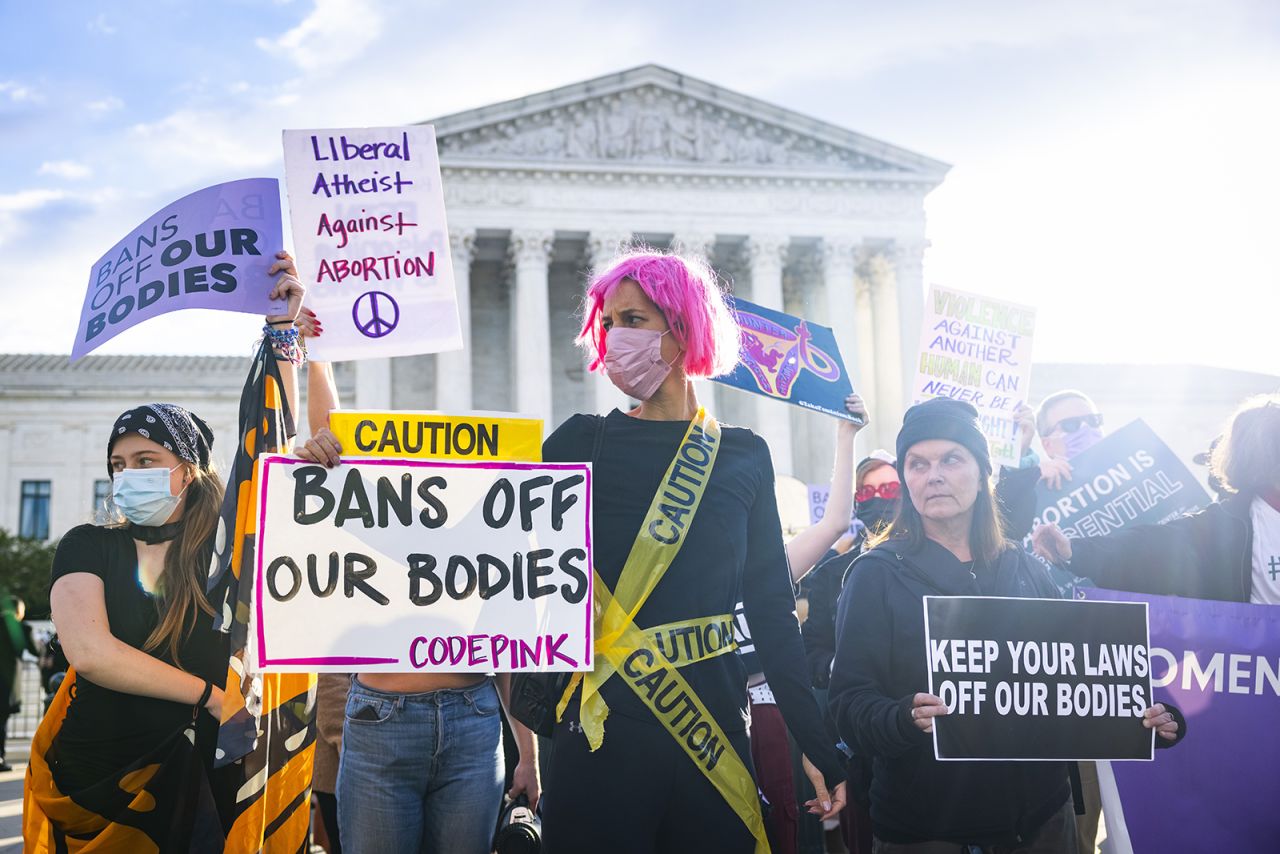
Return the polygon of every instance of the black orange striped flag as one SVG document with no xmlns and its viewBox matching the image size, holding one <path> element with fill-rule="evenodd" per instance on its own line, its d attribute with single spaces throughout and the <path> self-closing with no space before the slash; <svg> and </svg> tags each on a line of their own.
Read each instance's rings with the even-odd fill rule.
<svg viewBox="0 0 1280 854">
<path fill-rule="evenodd" d="M 308 835 L 315 726 L 316 675 L 312 674 L 262 674 L 253 671 L 255 634 L 250 631 L 256 528 L 256 502 L 260 454 L 288 452 L 294 431 L 278 365 L 268 343 L 264 341 L 256 356 L 241 397 L 239 441 L 228 480 L 208 586 L 211 601 L 220 612 L 214 624 L 230 635 L 230 655 L 215 766 L 236 766 L 233 803 L 220 805 L 224 821 L 229 820 L 225 851 L 234 853 L 261 852 L 288 854 L 305 850 Z"/>
</svg>

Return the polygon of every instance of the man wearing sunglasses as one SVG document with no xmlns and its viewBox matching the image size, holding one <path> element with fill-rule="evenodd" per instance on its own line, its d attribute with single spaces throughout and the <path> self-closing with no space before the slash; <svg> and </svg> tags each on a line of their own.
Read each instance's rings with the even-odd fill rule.
<svg viewBox="0 0 1280 854">
<path fill-rule="evenodd" d="M 1052 394 L 1042 402 L 1036 417 L 1036 425 L 1046 452 L 1050 457 L 1069 460 L 1100 442 L 1104 435 L 1101 429 L 1103 418 L 1092 401 L 1080 391 L 1066 390 Z"/>
</svg>

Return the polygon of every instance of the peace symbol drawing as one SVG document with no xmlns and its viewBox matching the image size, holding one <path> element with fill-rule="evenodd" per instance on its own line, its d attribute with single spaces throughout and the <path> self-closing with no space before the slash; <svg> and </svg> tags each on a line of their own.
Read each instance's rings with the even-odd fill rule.
<svg viewBox="0 0 1280 854">
<path fill-rule="evenodd" d="M 383 337 L 395 329 L 400 319 L 400 312 L 397 302 L 388 294 L 379 290 L 363 293 L 355 302 L 352 311 L 353 321 L 358 331 L 365 336 L 371 338 Z"/>
</svg>

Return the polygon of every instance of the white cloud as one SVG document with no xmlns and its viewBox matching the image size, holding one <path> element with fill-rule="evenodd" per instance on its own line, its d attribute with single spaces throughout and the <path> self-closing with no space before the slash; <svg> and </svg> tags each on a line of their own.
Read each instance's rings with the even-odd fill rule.
<svg viewBox="0 0 1280 854">
<path fill-rule="evenodd" d="M 229 112 L 181 109 L 156 122 L 136 125 L 132 128 L 127 142 L 140 162 L 151 170 L 150 185 L 155 186 L 169 181 L 184 182 L 198 181 L 203 176 L 224 174 L 267 166 L 280 157 L 278 130 L 271 145 L 252 116 L 244 116 L 240 122 Z"/>
<path fill-rule="evenodd" d="M 37 90 L 14 81 L 0 81 L 0 95 L 5 95 L 14 103 L 39 103 L 45 99 Z"/>
<path fill-rule="evenodd" d="M 47 189 L 31 189 L 0 195 L 0 247 L 9 244 L 17 244 L 19 236 L 24 232 L 23 221 L 25 215 L 35 212 L 49 204 L 67 199 L 68 195 L 67 191 Z"/>
<path fill-rule="evenodd" d="M 121 108 L 125 105 L 122 100 L 114 96 L 105 96 L 107 97 L 87 102 L 84 107 L 91 112 L 101 114 L 113 111 Z"/>
<path fill-rule="evenodd" d="M 108 22 L 105 14 L 100 14 L 95 18 L 88 22 L 88 29 L 92 32 L 98 32 L 108 36 L 116 33 L 118 28 Z"/>
<path fill-rule="evenodd" d="M 68 180 L 77 180 L 87 178 L 92 174 L 92 170 L 85 164 L 70 160 L 62 160 L 60 161 L 46 161 L 41 164 L 38 170 L 37 175 L 50 175 Z"/>
<path fill-rule="evenodd" d="M 296 26 L 275 39 L 259 38 L 255 42 L 260 49 L 272 53 L 283 53 L 301 68 L 310 71 L 343 64 L 357 57 L 381 35 L 383 22 L 381 12 L 368 0 L 317 0 L 314 10 Z"/>
</svg>

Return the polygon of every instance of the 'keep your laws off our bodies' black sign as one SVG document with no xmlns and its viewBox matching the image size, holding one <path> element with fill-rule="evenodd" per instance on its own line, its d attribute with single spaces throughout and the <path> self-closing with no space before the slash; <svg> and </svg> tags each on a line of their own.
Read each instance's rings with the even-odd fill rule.
<svg viewBox="0 0 1280 854">
<path fill-rule="evenodd" d="M 1142 727 L 1141 719 L 1152 698 L 1147 611 L 1146 603 L 1094 602 L 1067 600 L 928 596 L 924 601 L 930 693 L 942 698 L 950 713 L 934 720 L 934 756 L 940 760 L 1151 760 L 1154 747 L 1154 731 Z"/>
</svg>

